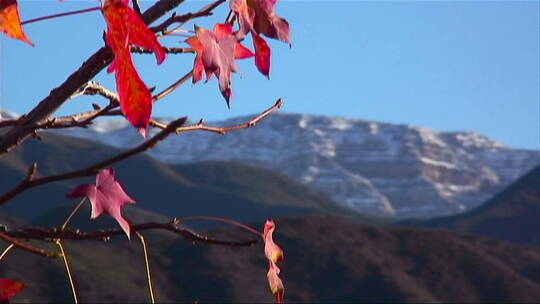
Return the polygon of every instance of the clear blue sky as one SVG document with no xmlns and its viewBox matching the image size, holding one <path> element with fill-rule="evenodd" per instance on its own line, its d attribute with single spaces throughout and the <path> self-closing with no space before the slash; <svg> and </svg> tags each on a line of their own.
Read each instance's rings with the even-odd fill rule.
<svg viewBox="0 0 540 304">
<path fill-rule="evenodd" d="M 286 102 L 284 111 L 319 114 L 326 114 L 390 122 L 414 124 L 442 130 L 474 130 L 515 147 L 540 149 L 539 42 L 539 1 L 280 1 L 277 8 L 278 13 L 289 20 L 292 26 L 293 48 L 277 41 L 271 41 L 273 52 L 271 81 L 256 72 L 252 59 L 240 63 L 242 73 L 235 76 L 232 109 L 228 110 L 214 80 L 206 84 L 188 85 L 156 104 L 154 114 L 158 116 L 191 116 L 194 120 L 202 117 L 212 120 L 259 112 L 282 96 Z M 26 25 L 26 31 L 36 44 L 35 48 L 1 35 L 1 71 L 0 106 L 22 113 L 27 111 L 101 45 L 105 24 L 99 11 L 88 14 Z M 149 85 L 163 88 L 189 70 L 193 61 L 193 54 L 169 56 L 161 68 L 156 66 L 154 56 L 136 55 L 136 61 L 143 77 Z M 20 1 L 23 19 L 80 8 L 98 5 L 97 1 Z M 105 102 L 97 98 L 82 98 L 69 101 L 59 113 L 64 114 L 90 109 L 91 102 Z M 223 20 L 228 11 L 228 4 L 221 7 L 210 20 L 197 20 L 198 24 L 205 26 Z M 190 1 L 181 7 L 179 13 L 202 6 L 205 2 Z M 162 41 L 169 46 L 182 46 L 183 37 L 173 37 Z M 98 79 L 114 89 L 112 74 L 101 73 Z M 144 8 L 155 1 L 143 1 Z M 191 22 L 185 28 L 193 29 Z"/>
</svg>

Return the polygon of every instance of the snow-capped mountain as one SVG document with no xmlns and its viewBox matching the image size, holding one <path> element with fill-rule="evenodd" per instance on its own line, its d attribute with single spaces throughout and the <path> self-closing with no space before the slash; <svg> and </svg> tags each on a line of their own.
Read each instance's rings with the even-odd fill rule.
<svg viewBox="0 0 540 304">
<path fill-rule="evenodd" d="M 459 213 L 479 205 L 540 162 L 540 153 L 536 151 L 513 149 L 474 132 L 441 132 L 421 127 L 333 117 L 280 113 L 271 115 L 254 127 L 223 135 L 200 131 L 182 133 L 177 136 L 171 136 L 148 153 L 165 162 L 174 163 L 196 162 L 211 160 L 233 160 L 258 165 L 284 173 L 329 195 L 337 201 L 355 210 L 369 215 L 407 217 L 431 217 Z M 95 140 L 119 147 L 132 147 L 143 140 L 125 120 L 100 120 L 88 129 L 61 130 L 63 134 Z M 250 117 L 240 117 L 214 123 L 214 125 L 229 125 L 247 121 Z"/>
</svg>

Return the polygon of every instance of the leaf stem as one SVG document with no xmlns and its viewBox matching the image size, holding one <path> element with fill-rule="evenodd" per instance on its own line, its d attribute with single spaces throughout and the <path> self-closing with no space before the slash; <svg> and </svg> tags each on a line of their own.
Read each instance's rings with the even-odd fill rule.
<svg viewBox="0 0 540 304">
<path fill-rule="evenodd" d="M 95 7 L 84 9 L 71 11 L 55 14 L 39 17 L 21 22 L 22 25 L 36 22 L 44 20 L 62 17 L 76 14 L 80 14 L 97 10 L 101 10 L 100 6 L 96 7 Z"/>
<path fill-rule="evenodd" d="M 157 94 L 153 96 L 153 100 L 155 101 L 160 99 L 170 94 L 171 93 L 186 81 L 192 77 L 193 73 L 194 72 L 190 71 L 174 83 L 162 91 Z"/>
<path fill-rule="evenodd" d="M 232 219 L 226 218 L 207 216 L 193 216 L 191 217 L 179 218 L 175 219 L 179 222 L 182 222 L 194 220 L 205 220 L 218 221 L 228 223 L 242 228 L 256 234 L 262 237 L 262 233 L 251 227 L 238 221 Z"/>
<path fill-rule="evenodd" d="M 139 238 L 143 247 L 144 256 L 145 260 L 148 287 L 151 299 L 151 303 L 154 304 L 155 302 L 154 290 L 153 286 L 151 273 L 150 268 L 150 264 L 148 255 L 148 251 L 144 236 L 140 233 L 136 231 L 136 234 Z"/>
<path fill-rule="evenodd" d="M 2 253 L 0 256 L 0 260 L 2 260 L 5 256 L 15 245 L 12 242 Z"/>
<path fill-rule="evenodd" d="M 77 205 L 72 211 L 68 217 L 66 219 L 61 227 L 61 230 L 64 230 L 67 226 L 71 220 L 78 211 L 82 206 L 85 201 L 86 201 L 86 197 L 84 197 Z"/>
<path fill-rule="evenodd" d="M 73 296 L 74 297 L 74 301 L 76 304 L 79 303 L 79 299 L 77 290 L 72 274 L 69 261 L 68 258 L 67 253 L 64 248 L 61 240 L 57 239 L 55 242 L 59 247 L 61 251 L 62 256 L 66 270 L 71 287 Z"/>
</svg>

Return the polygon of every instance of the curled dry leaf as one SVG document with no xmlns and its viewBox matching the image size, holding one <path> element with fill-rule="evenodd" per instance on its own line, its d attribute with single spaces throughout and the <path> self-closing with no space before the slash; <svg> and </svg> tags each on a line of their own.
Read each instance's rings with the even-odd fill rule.
<svg viewBox="0 0 540 304">
<path fill-rule="evenodd" d="M 278 0 L 231 0 L 230 6 L 232 11 L 237 14 L 240 26 L 238 33 L 238 38 L 243 39 L 247 33 L 252 33 L 253 41 L 255 48 L 255 62 L 258 69 L 263 75 L 269 77 L 270 69 L 270 60 L 271 54 L 270 49 L 267 43 L 261 35 L 280 40 L 286 42 L 291 43 L 290 30 L 289 24 L 287 20 L 278 16 L 275 12 L 275 6 Z"/>
<path fill-rule="evenodd" d="M 96 178 L 96 184 L 87 184 L 79 185 L 66 195 L 70 197 L 82 197 L 86 196 L 90 200 L 92 208 L 91 219 L 96 218 L 104 212 L 115 218 L 129 239 L 130 237 L 130 224 L 122 215 L 121 208 L 128 203 L 135 203 L 135 201 L 126 191 L 122 184 L 115 178 L 115 171 L 112 167 L 106 169 L 100 170 Z"/>
<path fill-rule="evenodd" d="M 207 81 L 211 79 L 215 74 L 219 81 L 219 88 L 226 101 L 228 106 L 232 95 L 231 80 L 231 73 L 239 70 L 237 65 L 235 59 L 242 59 L 254 56 L 253 52 L 241 44 L 233 33 L 233 29 L 231 24 L 225 24 L 217 23 L 213 31 L 195 25 L 196 34 L 185 41 L 194 48 L 197 54 L 194 63 L 192 83 L 195 83 L 202 79 L 204 74 L 206 74 Z"/>
<path fill-rule="evenodd" d="M 130 7 L 128 0 L 108 0 L 104 3 L 103 12 L 108 26 L 106 37 L 108 43 L 113 50 L 115 57 L 107 72 L 115 71 L 117 89 L 119 93 L 121 110 L 129 121 L 137 128 L 144 137 L 151 117 L 153 100 L 150 91 L 147 86 L 143 81 L 135 68 L 130 50 L 133 44 L 153 50 L 156 56 L 158 65 L 166 59 L 166 53 L 164 49 L 157 39 L 155 33 L 150 30 L 144 22 L 139 14 Z"/>
<path fill-rule="evenodd" d="M 5 33 L 9 36 L 13 38 L 21 40 L 33 46 L 35 45 L 28 37 L 24 31 L 21 23 L 19 10 L 17 0 L 0 0 L 0 30 Z"/>
<path fill-rule="evenodd" d="M 276 303 L 283 303 L 284 301 L 284 286 L 281 279 L 280 279 L 278 275 L 279 275 L 280 269 L 275 266 L 275 265 L 271 263 L 267 274 L 267 278 L 269 283 L 269 286 L 273 294 L 275 295 L 276 299 Z"/>
<path fill-rule="evenodd" d="M 19 281 L 13 279 L 7 278 L 0 278 L 0 303 L 5 303 L 9 302 L 9 300 L 20 292 L 22 291 L 22 290 L 25 286 L 25 284 Z"/>
<path fill-rule="evenodd" d="M 272 292 L 276 297 L 276 303 L 283 303 L 284 299 L 284 286 L 282 281 L 279 277 L 280 269 L 276 263 L 284 259 L 283 251 L 273 240 L 273 233 L 275 229 L 275 223 L 272 219 L 268 219 L 265 224 L 264 228 L 263 237 L 265 245 L 265 255 L 269 261 L 269 270 L 267 276 L 270 288 Z"/>
<path fill-rule="evenodd" d="M 275 6 L 278 0 L 231 0 L 230 6 L 232 11 L 233 11 L 238 15 L 241 29 L 240 28 L 240 33 L 244 35 L 250 32 L 258 34 L 263 34 L 268 37 L 291 43 L 290 30 L 289 24 L 287 20 L 278 16 L 275 12 Z"/>
</svg>

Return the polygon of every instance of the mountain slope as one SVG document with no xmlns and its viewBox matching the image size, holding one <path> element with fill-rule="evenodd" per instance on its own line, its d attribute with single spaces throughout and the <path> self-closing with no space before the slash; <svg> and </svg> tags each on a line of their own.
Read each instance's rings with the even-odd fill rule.
<svg viewBox="0 0 540 304">
<path fill-rule="evenodd" d="M 426 221 L 413 221 L 406 224 L 411 225 L 446 228 L 457 231 L 479 235 L 521 243 L 540 245 L 540 167 L 539 165 L 503 191 L 479 207 L 465 214 L 461 215 L 438 218 Z"/>
<path fill-rule="evenodd" d="M 285 262 L 281 270 L 286 288 L 285 299 L 292 302 L 352 302 L 361 303 L 384 302 L 538 302 L 540 298 L 540 249 L 481 238 L 460 236 L 446 231 L 428 229 L 367 226 L 344 218 L 330 216 L 278 217 L 275 239 L 285 250 Z M 246 249 L 206 245 L 196 245 L 165 232 L 147 233 L 158 302 L 273 302 L 266 280 L 267 264 L 262 243 Z M 136 239 L 129 242 L 122 236 L 107 242 L 90 241 L 84 242 L 66 242 L 73 265 L 75 277 L 80 287 L 81 299 L 86 302 L 148 302 L 142 250 Z M 60 261 L 49 261 L 37 256 L 15 251 L 9 255 L 0 271 L 0 276 L 10 276 L 33 284 L 15 300 L 28 300 L 44 302 L 69 301 L 69 286 Z M 220 228 L 209 235 L 226 239 L 247 240 L 255 236 L 234 228 Z M 261 221 L 254 226 L 263 226 Z"/>
<path fill-rule="evenodd" d="M 536 151 L 512 149 L 474 132 L 440 132 L 426 128 L 409 125 L 401 125 L 335 117 L 277 113 L 269 116 L 252 129 L 229 133 L 225 136 L 202 131 L 185 133 L 168 139 L 149 153 L 163 161 L 169 163 L 197 162 L 211 160 L 233 160 L 260 166 L 283 173 L 302 183 L 322 191 L 345 206 L 369 215 L 426 218 L 459 213 L 472 209 L 491 197 L 522 174 L 540 162 L 540 153 Z M 124 122 L 116 120 L 101 120 L 89 129 L 65 130 L 66 134 L 100 141 L 120 147 L 131 146 L 140 139 L 134 130 Z M 250 120 L 248 116 L 214 123 L 218 125 L 232 125 Z"/>
<path fill-rule="evenodd" d="M 293 181 L 287 177 L 264 169 L 238 164 L 207 164 L 173 167 L 158 161 L 147 155 L 139 155 L 115 165 L 119 178 L 129 191 L 138 201 L 137 206 L 156 212 L 173 216 L 204 215 L 230 217 L 245 221 L 262 220 L 270 216 L 319 212 L 344 212 L 330 199 L 323 195 Z M 29 164 L 35 161 L 39 163 L 39 174 L 45 175 L 77 169 L 119 153 L 121 150 L 90 141 L 51 134 L 43 134 L 44 141 L 29 140 L 12 152 L 0 158 L 0 191 L 3 192 L 15 185 L 24 177 Z M 95 178 L 84 178 L 36 187 L 16 197 L 14 201 L 1 206 L 0 211 L 23 217 L 29 219 L 43 214 L 46 209 L 69 204 L 73 204 L 75 200 L 66 198 L 64 194 L 77 184 L 94 182 Z M 221 176 L 222 172 L 228 172 L 228 182 L 204 182 Z M 184 175 L 183 171 L 190 173 L 193 177 Z"/>
</svg>

